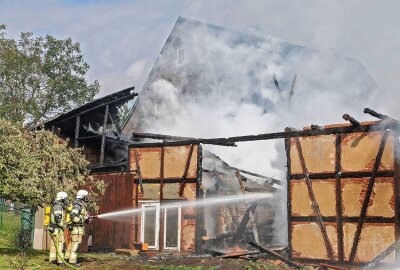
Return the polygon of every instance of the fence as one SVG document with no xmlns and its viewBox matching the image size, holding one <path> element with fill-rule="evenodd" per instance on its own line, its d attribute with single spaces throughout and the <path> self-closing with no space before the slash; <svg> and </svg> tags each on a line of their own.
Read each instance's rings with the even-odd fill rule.
<svg viewBox="0 0 400 270">
<path fill-rule="evenodd" d="M 5 201 L 2 199 L 0 199 L 0 248 L 27 249 L 31 249 L 33 244 L 33 234 L 35 219 L 35 214 L 33 210 L 28 207 L 20 205 Z"/>
</svg>

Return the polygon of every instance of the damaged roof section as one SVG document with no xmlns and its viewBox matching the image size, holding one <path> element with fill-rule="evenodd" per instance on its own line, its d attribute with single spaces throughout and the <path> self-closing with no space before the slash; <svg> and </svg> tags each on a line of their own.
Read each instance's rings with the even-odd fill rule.
<svg viewBox="0 0 400 270">
<path fill-rule="evenodd" d="M 68 112 L 62 114 L 45 122 L 38 124 L 36 128 L 42 127 L 55 132 L 62 138 L 69 138 L 71 146 L 76 147 L 81 147 L 85 145 L 84 152 L 90 164 L 89 168 L 105 168 L 126 165 L 127 159 L 127 146 L 132 142 L 122 134 L 121 127 L 128 116 L 130 110 L 128 102 L 136 97 L 138 93 L 134 92 L 134 87 L 130 87 L 95 100 Z"/>
</svg>

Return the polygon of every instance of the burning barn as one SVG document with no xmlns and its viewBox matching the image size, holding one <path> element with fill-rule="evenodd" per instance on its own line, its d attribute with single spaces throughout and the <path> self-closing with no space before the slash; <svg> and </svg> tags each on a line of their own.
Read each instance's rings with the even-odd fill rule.
<svg viewBox="0 0 400 270">
<path fill-rule="evenodd" d="M 238 204 L 231 207 L 218 205 L 217 213 L 215 206 L 209 207 L 205 206 L 201 214 L 197 214 L 194 208 L 180 208 L 160 211 L 160 204 L 173 201 L 195 200 L 217 196 L 231 196 L 256 191 L 271 194 L 277 190 L 276 186 L 282 184 L 278 180 L 231 167 L 215 155 L 207 151 L 203 152 L 199 143 L 182 146 L 163 147 L 162 143 L 155 146 L 147 144 L 140 145 L 137 140 L 146 137 L 167 139 L 164 135 L 136 133 L 130 137 L 121 133 L 121 108 L 137 96 L 132 87 L 97 100 L 43 123 L 44 127 L 57 133 L 61 138 L 69 139 L 71 147 L 83 147 L 83 151 L 90 163 L 89 168 L 93 177 L 105 181 L 107 188 L 101 201 L 99 214 L 127 208 L 141 208 L 146 209 L 143 213 L 123 222 L 112 220 L 97 220 L 94 224 L 89 226 L 83 249 L 96 250 L 113 250 L 117 248 L 132 248 L 140 243 L 147 243 L 149 250 L 172 250 L 184 252 L 203 251 L 204 242 L 208 241 L 207 247 L 221 249 L 229 248 L 228 237 L 238 243 L 242 234 L 247 235 L 246 227 L 249 221 L 254 225 L 258 215 L 254 206 L 249 218 L 242 220 L 241 229 L 234 234 L 248 206 Z M 49 240 L 40 218 L 43 213 L 39 210 L 35 233 L 35 247 L 40 249 L 49 247 Z M 266 215 L 259 216 L 262 227 L 269 226 L 267 235 L 261 233 L 256 237 L 266 244 L 272 240 L 272 219 L 265 222 Z M 267 213 L 273 211 L 267 203 L 257 209 L 265 208 Z M 155 212 L 152 217 L 148 208 L 154 207 Z M 187 139 L 179 137 L 174 138 L 169 136 L 168 140 Z M 251 179 L 263 179 L 263 185 Z M 252 229 L 257 235 L 257 226 Z M 217 217 L 209 215 L 214 212 Z M 230 146 L 235 144 L 223 144 Z"/>
<path fill-rule="evenodd" d="M 239 126 L 256 121 L 254 132 L 263 133 L 272 128 L 267 124 L 268 116 L 279 107 L 290 109 L 297 90 L 318 89 L 310 94 L 332 98 L 337 89 L 347 90 L 353 88 L 361 90 L 347 92 L 347 100 L 357 101 L 360 96 L 374 95 L 376 84 L 358 61 L 345 57 L 325 55 L 314 50 L 293 44 L 251 36 L 179 17 L 139 95 L 130 88 L 109 95 L 43 123 L 44 127 L 58 133 L 61 138 L 69 138 L 72 147 L 83 147 L 89 162 L 92 176 L 105 181 L 108 186 L 100 204 L 99 214 L 134 208 L 136 213 L 123 222 L 112 219 L 100 219 L 89 226 L 83 248 L 94 250 L 113 250 L 119 248 L 139 248 L 154 252 L 225 252 L 235 247 L 249 248 L 248 241 L 263 246 L 287 246 L 291 258 L 306 261 L 341 263 L 367 262 L 392 245 L 397 236 L 397 196 L 397 172 L 397 141 L 391 132 L 383 156 L 374 156 L 378 142 L 389 126 L 379 123 L 368 123 L 339 126 L 314 127 L 303 131 L 290 131 L 267 134 L 214 139 L 192 138 L 196 136 L 222 137 L 229 133 L 244 132 Z M 287 201 L 285 182 L 268 176 L 277 175 L 261 155 L 276 150 L 265 144 L 259 144 L 254 148 L 236 147 L 236 142 L 284 139 L 286 143 L 288 176 Z M 227 155 L 221 149 L 239 149 L 237 155 L 246 170 L 225 162 Z M 194 206 L 197 201 L 217 201 L 221 198 L 240 198 L 238 203 L 221 202 Z M 36 239 L 46 239 L 46 234 L 37 217 Z M 375 232 L 385 241 L 377 244 L 370 239 Z M 168 136 L 159 134 L 185 134 L 193 137 Z M 308 62 L 318 65 L 319 75 L 314 77 L 315 67 Z M 264 199 L 255 201 L 249 198 L 261 195 Z M 47 248 L 40 240 L 36 248 Z M 370 245 L 374 245 L 372 252 L 363 250 Z M 260 162 L 251 159 L 255 151 Z M 254 168 L 258 173 L 251 172 L 248 168 Z M 296 83 L 297 75 L 302 82 Z"/>
</svg>

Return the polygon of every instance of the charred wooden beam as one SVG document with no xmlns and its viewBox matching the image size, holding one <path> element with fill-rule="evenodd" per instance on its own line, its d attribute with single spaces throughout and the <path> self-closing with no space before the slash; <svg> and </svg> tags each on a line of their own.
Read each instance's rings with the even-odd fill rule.
<svg viewBox="0 0 400 270">
<path fill-rule="evenodd" d="M 354 238 L 349 260 L 351 264 L 354 260 L 356 254 L 360 236 L 365 217 L 366 217 L 367 210 L 374 185 L 376 176 L 376 172 L 378 171 L 381 161 L 387 140 L 391 130 L 386 130 L 382 138 L 377 155 L 375 161 L 371 177 L 369 181 L 367 189 L 362 206 L 356 232 Z"/>
<path fill-rule="evenodd" d="M 356 127 L 361 125 L 360 122 L 359 122 L 348 114 L 345 114 L 342 116 L 344 120 L 349 121 L 353 126 L 357 126 Z"/>
<path fill-rule="evenodd" d="M 207 240 L 219 240 L 231 237 L 235 235 L 236 233 L 236 231 L 231 231 L 229 232 L 223 233 L 218 235 L 213 238 Z M 260 223 L 257 224 L 259 228 L 262 228 L 269 225 L 272 225 L 274 221 L 275 220 L 271 219 L 264 222 Z M 247 230 L 243 233 L 246 234 L 252 234 L 252 230 L 251 232 L 249 229 L 245 229 Z"/>
<path fill-rule="evenodd" d="M 193 143 L 192 145 L 190 145 L 189 151 L 186 162 L 184 170 L 182 177 L 183 180 L 180 185 L 179 192 L 179 197 L 182 197 L 184 192 L 185 184 L 186 186 L 187 177 L 191 161 L 194 147 Z"/>
<path fill-rule="evenodd" d="M 132 133 L 133 138 L 143 138 L 160 140 L 169 141 L 173 141 L 192 140 L 203 140 L 205 139 L 189 137 L 175 136 L 165 135 L 161 134 L 145 133 Z M 211 144 L 226 146 L 230 146 L 234 147 L 238 146 L 235 143 L 231 142 L 215 142 Z"/>
<path fill-rule="evenodd" d="M 237 226 L 238 228 L 240 222 L 239 221 L 237 217 L 233 208 L 228 205 L 225 205 L 225 206 L 228 210 L 231 216 L 233 224 L 234 223 L 237 229 Z"/>
<path fill-rule="evenodd" d="M 341 172 L 341 177 L 344 178 L 360 178 L 369 177 L 371 176 L 371 172 Z M 309 173 L 309 178 L 312 179 L 333 179 L 336 177 L 336 173 Z M 392 170 L 388 170 L 382 171 L 384 170 L 376 172 L 378 178 L 379 177 L 393 177 L 396 173 Z M 302 174 L 290 174 L 290 179 L 302 179 L 304 178 Z"/>
<path fill-rule="evenodd" d="M 304 268 L 304 265 L 294 262 L 283 256 L 267 248 L 263 247 L 260 246 L 255 243 L 251 242 L 249 242 L 250 245 L 256 248 L 261 252 L 273 257 L 282 261 L 291 266 L 299 269 Z"/>
<path fill-rule="evenodd" d="M 329 257 L 332 262 L 335 262 L 335 260 L 332 246 L 328 237 L 326 229 L 322 221 L 321 217 L 321 213 L 313 191 L 311 180 L 310 181 L 308 170 L 306 166 L 300 141 L 298 137 L 296 137 L 295 142 L 299 157 L 301 166 L 305 180 L 307 188 L 312 205 L 313 210 L 318 219 L 318 224 L 323 237 L 327 253 Z"/>
<path fill-rule="evenodd" d="M 257 227 L 257 225 L 254 218 L 254 211 L 250 211 L 249 213 L 249 217 L 253 234 L 254 241 L 258 244 L 260 243 Z M 242 179 L 240 174 L 238 170 L 237 172 L 237 177 L 242 194 L 245 195 L 244 187 Z M 246 202 L 246 208 L 248 205 L 246 200 Z"/>
<path fill-rule="evenodd" d="M 229 173 L 220 171 L 219 170 L 215 170 L 205 169 L 203 167 L 203 172 L 206 173 L 217 174 L 226 175 L 230 175 Z"/>
<path fill-rule="evenodd" d="M 337 222 L 336 220 L 337 227 L 338 245 L 337 243 L 338 249 L 338 259 L 341 264 L 344 259 L 343 226 L 343 214 L 342 191 L 341 184 L 342 182 L 341 154 L 342 135 L 337 133 L 335 143 L 335 167 L 336 179 L 335 190 L 337 203 L 336 204 Z"/>
<path fill-rule="evenodd" d="M 77 148 L 78 146 L 78 142 L 80 127 L 80 116 L 77 116 L 76 119 L 75 129 L 74 144 L 74 148 Z"/>
<path fill-rule="evenodd" d="M 223 256 L 225 253 L 222 252 L 209 249 L 206 249 L 205 252 L 211 254 L 213 256 Z"/>
<path fill-rule="evenodd" d="M 101 142 L 100 157 L 100 165 L 102 165 L 104 164 L 105 150 L 106 130 L 106 128 L 108 120 L 109 109 L 109 105 L 106 105 L 105 110 L 103 123 L 102 138 Z"/>
<path fill-rule="evenodd" d="M 262 253 L 259 251 L 243 251 L 245 252 L 240 252 L 226 253 L 221 257 L 226 258 L 236 258 L 244 256 L 253 255 L 257 255 Z"/>
<path fill-rule="evenodd" d="M 136 149 L 134 149 L 133 152 L 134 152 L 134 156 L 136 165 L 136 169 L 139 181 L 140 190 L 143 196 L 144 193 L 143 186 L 142 174 L 139 162 L 138 154 Z"/>
<path fill-rule="evenodd" d="M 112 136 L 111 134 L 107 134 L 106 132 L 106 139 L 109 140 L 120 141 L 125 143 L 128 145 L 135 143 L 135 142 L 129 139 L 125 138 L 121 136 Z M 99 132 L 92 130 L 91 129 L 90 133 L 95 135 L 83 136 L 79 137 L 78 140 L 80 141 L 82 140 L 97 139 L 101 138 L 103 136 L 103 132 Z M 120 135 L 119 133 L 118 135 Z"/>
<path fill-rule="evenodd" d="M 371 217 L 365 217 L 365 222 L 368 223 L 395 223 L 396 221 L 397 220 L 393 217 L 386 217 L 375 216 Z M 317 217 L 313 216 L 293 216 L 292 215 L 291 220 L 297 222 L 318 222 Z M 321 218 L 323 222 L 337 222 L 337 216 L 322 216 Z M 345 222 L 358 223 L 359 219 L 359 217 L 342 217 L 342 222 Z"/>
<path fill-rule="evenodd" d="M 365 114 L 369 114 L 374 117 L 378 118 L 382 120 L 389 119 L 393 119 L 388 116 L 383 114 L 381 114 L 369 108 L 365 108 L 364 111 Z"/>
<path fill-rule="evenodd" d="M 160 156 L 160 201 L 162 201 L 164 196 L 163 197 L 164 180 L 164 176 L 165 158 L 165 147 L 161 147 Z"/>
<path fill-rule="evenodd" d="M 99 135 L 83 136 L 76 139 L 79 141 L 89 140 L 96 139 L 101 139 L 102 137 L 101 133 L 100 135 Z"/>
<path fill-rule="evenodd" d="M 321 130 L 324 128 L 320 126 L 315 124 L 311 124 L 311 130 Z"/>
<path fill-rule="evenodd" d="M 337 265 L 333 265 L 325 263 L 320 263 L 319 265 L 325 269 L 327 268 L 328 269 L 343 270 L 350 270 L 351 268 L 346 267 Z"/>
<path fill-rule="evenodd" d="M 182 179 L 180 178 L 166 178 L 168 179 L 163 179 L 163 183 L 182 183 Z M 145 184 L 156 184 L 160 183 L 160 178 L 146 178 Z M 186 184 L 191 183 L 196 183 L 198 182 L 197 179 L 193 179 L 187 179 Z M 134 179 L 134 183 L 136 184 L 140 184 L 140 179 Z M 136 172 L 137 174 L 137 171 L 133 171 L 131 172 Z"/>
<path fill-rule="evenodd" d="M 319 130 L 293 130 L 281 132 L 270 133 L 255 135 L 238 136 L 234 137 L 222 138 L 202 139 L 184 140 L 175 141 L 171 142 L 155 143 L 147 143 L 133 144 L 132 147 L 140 147 L 163 146 L 174 146 L 194 144 L 213 144 L 223 142 L 238 142 L 255 141 L 264 140 L 279 139 L 300 137 L 304 137 L 325 135 L 342 134 L 362 132 L 383 131 L 388 128 L 396 128 L 400 127 L 400 125 L 398 122 L 387 119 L 371 124 L 361 125 L 357 127 L 352 125 L 348 126 L 329 127 Z"/>
<path fill-rule="evenodd" d="M 101 108 L 115 103 L 126 101 L 132 99 L 139 94 L 137 93 L 129 93 L 131 94 L 122 97 L 116 98 L 112 100 L 104 102 L 100 104 L 82 111 L 78 109 L 73 110 L 65 114 L 65 116 L 67 117 L 63 118 L 64 115 L 60 115 L 60 116 L 48 122 L 54 122 L 59 123 L 67 121 L 74 118 L 79 115 L 80 116 L 81 116 L 90 112 Z M 133 87 L 129 88 L 124 90 L 132 90 L 135 88 Z M 83 106 L 88 105 L 87 103 Z M 77 110 L 76 111 L 76 112 L 73 111 Z"/>
<path fill-rule="evenodd" d="M 252 203 L 247 209 L 242 219 L 233 236 L 233 242 L 237 242 L 245 231 L 246 229 L 246 227 L 250 219 L 250 213 L 254 213 L 255 210 L 257 206 L 257 203 Z"/>
<path fill-rule="evenodd" d="M 275 179 L 271 177 L 269 177 L 259 174 L 255 173 L 245 170 L 234 167 L 231 168 L 233 169 L 240 172 L 260 178 L 268 180 L 272 183 L 279 185 L 280 185 L 283 183 L 279 180 Z"/>
</svg>

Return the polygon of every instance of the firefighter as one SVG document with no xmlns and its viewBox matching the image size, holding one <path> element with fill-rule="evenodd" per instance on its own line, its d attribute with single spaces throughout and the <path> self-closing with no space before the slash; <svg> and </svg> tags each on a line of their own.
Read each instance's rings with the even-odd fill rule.
<svg viewBox="0 0 400 270">
<path fill-rule="evenodd" d="M 70 230 L 71 240 L 68 245 L 65 257 L 69 262 L 70 264 L 75 265 L 79 265 L 77 261 L 77 252 L 82 241 L 84 233 L 84 224 L 91 222 L 91 219 L 87 212 L 87 205 L 89 202 L 88 191 L 84 190 L 79 190 L 76 197 L 76 200 L 74 201 L 70 216 L 70 222 L 69 226 Z"/>
<path fill-rule="evenodd" d="M 63 256 L 64 238 L 64 231 L 66 227 L 65 216 L 66 209 L 69 203 L 67 199 L 68 195 L 64 192 L 57 192 L 56 198 L 52 204 L 50 215 L 50 223 L 48 229 L 51 239 L 50 243 L 51 243 L 50 247 L 49 260 L 50 263 L 55 264 L 64 265 L 62 260 Z M 57 251 L 60 254 L 57 257 Z"/>
</svg>

